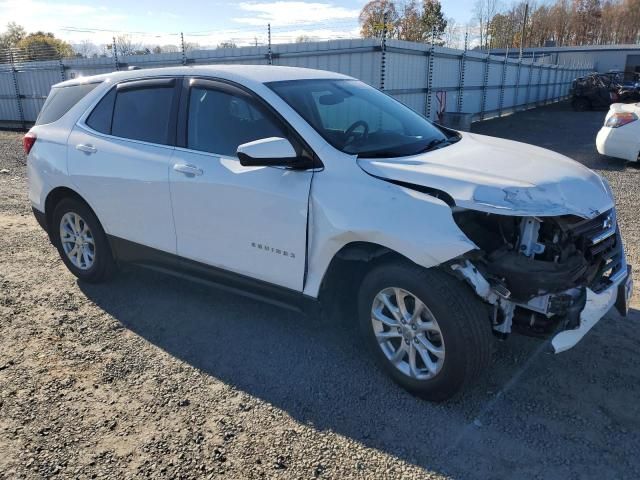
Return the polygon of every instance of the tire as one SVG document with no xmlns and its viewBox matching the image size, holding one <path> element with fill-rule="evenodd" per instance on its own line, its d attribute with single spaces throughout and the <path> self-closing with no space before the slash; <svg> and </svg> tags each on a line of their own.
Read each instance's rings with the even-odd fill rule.
<svg viewBox="0 0 640 480">
<path fill-rule="evenodd" d="M 572 108 L 576 111 L 582 112 L 585 111 L 591 110 L 592 107 L 590 102 L 588 99 L 579 97 L 581 98 L 577 98 L 572 101 Z"/>
<path fill-rule="evenodd" d="M 366 343 L 378 362 L 393 380 L 412 394 L 431 401 L 444 401 L 455 395 L 467 384 L 479 377 L 490 363 L 494 340 L 487 308 L 464 283 L 438 269 L 427 269 L 408 263 L 382 264 L 368 272 L 360 287 L 358 305 L 360 329 Z M 391 328 L 378 320 L 381 314 L 387 320 L 399 322 L 381 299 L 384 295 L 402 318 L 393 294 L 400 291 L 408 317 L 414 310 L 419 301 L 426 307 L 415 320 L 417 330 L 408 330 L 409 323 Z M 407 352 L 403 354 L 401 363 L 394 364 L 389 357 L 395 347 L 399 348 L 403 345 Z M 413 347 L 415 369 L 411 370 L 409 350 Z M 431 361 L 430 365 L 434 372 L 427 368 L 427 360 L 422 359 L 425 350 Z M 386 338 L 379 342 L 377 335 Z M 436 352 L 441 358 L 428 352 Z"/>
<path fill-rule="evenodd" d="M 52 222 L 49 227 L 52 240 L 58 251 L 62 260 L 66 266 L 78 279 L 90 283 L 99 283 L 109 279 L 115 270 L 115 264 L 107 237 L 99 221 L 91 209 L 82 201 L 72 198 L 64 198 L 56 205 L 52 217 Z M 62 234 L 63 229 L 70 233 L 64 237 L 68 241 L 63 241 Z M 82 246 L 87 255 L 77 253 Z M 73 237 L 79 237 L 78 243 L 73 241 Z M 74 223 L 75 218 L 79 218 L 79 224 Z M 81 235 L 77 235 L 75 230 L 80 231 Z M 70 246 L 76 249 L 69 252 Z"/>
</svg>

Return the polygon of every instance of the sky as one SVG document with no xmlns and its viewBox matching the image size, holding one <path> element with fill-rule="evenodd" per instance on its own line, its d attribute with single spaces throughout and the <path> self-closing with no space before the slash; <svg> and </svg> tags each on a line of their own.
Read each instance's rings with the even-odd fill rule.
<svg viewBox="0 0 640 480">
<path fill-rule="evenodd" d="M 271 23 L 274 44 L 292 41 L 301 34 L 317 39 L 358 37 L 357 17 L 366 0 L 281 0 L 277 1 L 257 0 L 240 1 L 210 0 L 113 0 L 107 2 L 82 0 L 0 0 L 0 32 L 10 20 L 23 25 L 28 32 L 39 30 L 50 31 L 71 43 L 78 43 L 88 40 L 96 44 L 109 43 L 112 36 L 127 33 L 137 42 L 144 44 L 179 44 L 178 32 L 184 32 L 186 41 L 203 45 L 215 45 L 225 40 L 241 45 L 255 42 L 266 43 L 266 24 Z M 441 0 L 446 17 L 454 17 L 459 24 L 466 24 L 471 18 L 470 0 Z"/>
</svg>

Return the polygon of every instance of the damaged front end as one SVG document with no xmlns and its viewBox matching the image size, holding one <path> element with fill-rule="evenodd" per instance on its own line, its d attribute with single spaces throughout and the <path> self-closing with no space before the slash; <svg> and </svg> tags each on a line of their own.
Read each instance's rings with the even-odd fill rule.
<svg viewBox="0 0 640 480">
<path fill-rule="evenodd" d="M 626 262 L 622 241 L 616 220 L 615 208 L 588 219 L 570 215 L 547 217 L 528 216 L 524 217 L 503 215 L 460 209 L 452 214 L 460 229 L 480 248 L 449 263 L 452 270 L 471 284 L 478 295 L 493 306 L 493 328 L 498 334 L 506 335 L 513 331 L 543 338 L 558 330 L 563 330 L 554 337 L 552 344 L 556 353 L 573 347 L 604 314 L 615 304 L 621 314 L 625 315 L 632 287 L 630 270 Z"/>
</svg>

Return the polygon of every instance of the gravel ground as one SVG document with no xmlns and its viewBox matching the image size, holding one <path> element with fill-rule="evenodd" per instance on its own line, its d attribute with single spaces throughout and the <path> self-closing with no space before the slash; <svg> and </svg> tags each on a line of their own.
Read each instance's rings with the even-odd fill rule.
<svg viewBox="0 0 640 480">
<path fill-rule="evenodd" d="M 7 478 L 275 478 L 580 478 L 639 478 L 640 462 L 636 449 L 640 443 L 640 369 L 638 309 L 625 320 L 612 312 L 575 348 L 558 356 L 547 353 L 544 343 L 518 336 L 497 344 L 494 369 L 471 390 L 451 403 L 435 405 L 412 398 L 375 369 L 349 326 L 337 319 L 309 319 L 237 296 L 134 268 L 123 271 L 110 285 L 81 285 L 68 273 L 32 217 L 26 195 L 26 183 L 19 134 L 0 132 L 0 172 L 0 200 L 0 463 L 0 477 Z M 640 219 L 636 205 L 640 169 L 596 155 L 593 141 L 605 112 L 572 113 L 561 104 L 475 125 L 475 131 L 527 141 L 565 153 L 607 175 L 618 199 L 620 219 L 632 265 L 639 266 Z"/>
</svg>

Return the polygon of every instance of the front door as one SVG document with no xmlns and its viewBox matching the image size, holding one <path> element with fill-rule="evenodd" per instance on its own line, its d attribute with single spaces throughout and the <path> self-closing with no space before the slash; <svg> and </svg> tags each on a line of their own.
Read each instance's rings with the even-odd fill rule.
<svg viewBox="0 0 640 480">
<path fill-rule="evenodd" d="M 199 80 L 191 83 L 183 108 L 187 108 L 185 148 L 176 148 L 169 175 L 178 251 L 179 256 L 302 292 L 305 268 L 308 200 L 313 172 L 271 167 L 242 167 L 235 153 L 238 145 L 262 138 L 287 136 L 286 127 L 252 95 L 239 88 L 220 82 Z"/>
</svg>

